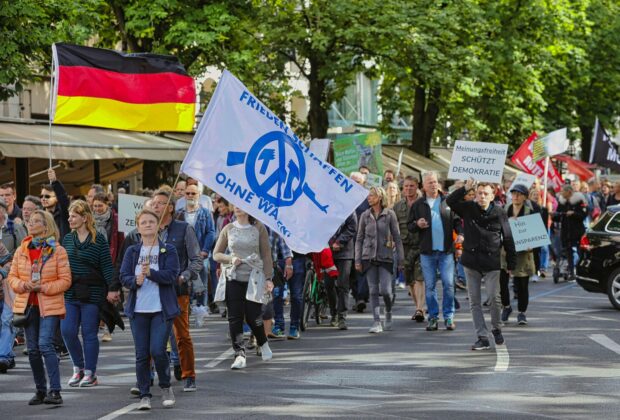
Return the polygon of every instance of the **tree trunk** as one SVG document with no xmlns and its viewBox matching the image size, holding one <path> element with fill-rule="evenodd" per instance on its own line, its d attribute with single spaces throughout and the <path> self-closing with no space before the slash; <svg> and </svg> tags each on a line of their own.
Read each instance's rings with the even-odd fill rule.
<svg viewBox="0 0 620 420">
<path fill-rule="evenodd" d="M 319 77 L 320 65 L 316 61 L 310 60 L 311 67 L 309 77 L 309 94 L 310 104 L 308 116 L 308 120 L 311 138 L 326 138 L 329 125 L 328 114 L 326 107 L 325 91 L 326 87 L 326 82 Z"/>
<path fill-rule="evenodd" d="M 412 142 L 411 147 L 413 151 L 426 157 L 430 157 L 431 146 L 432 138 L 435 128 L 439 112 L 439 106 L 438 102 L 442 90 L 438 88 L 433 88 L 427 93 L 426 88 L 422 86 L 418 86 L 415 90 L 413 109 L 413 119 Z"/>
<path fill-rule="evenodd" d="M 579 127 L 581 134 L 581 155 L 580 159 L 585 162 L 589 162 L 590 152 L 591 147 L 592 143 L 593 127 L 592 125 L 580 125 Z"/>
</svg>

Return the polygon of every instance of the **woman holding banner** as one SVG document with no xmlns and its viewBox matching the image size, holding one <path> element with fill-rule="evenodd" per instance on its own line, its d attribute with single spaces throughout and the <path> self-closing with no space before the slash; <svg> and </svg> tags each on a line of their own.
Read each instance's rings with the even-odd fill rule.
<svg viewBox="0 0 620 420">
<path fill-rule="evenodd" d="M 512 273 L 518 299 L 518 312 L 517 321 L 519 325 L 527 325 L 526 313 L 529 301 L 529 289 L 528 287 L 529 279 L 536 271 L 534 257 L 534 252 L 532 249 L 516 252 L 516 266 Z M 513 219 L 535 213 L 531 205 L 527 200 L 529 196 L 529 191 L 523 184 L 517 184 L 512 187 L 510 191 L 511 199 L 511 204 L 506 204 L 505 209 L 508 218 Z M 507 262 L 504 251 L 502 254 L 502 268 L 500 274 L 500 292 L 503 308 L 501 316 L 502 322 L 507 322 L 513 310 L 510 304 L 509 279 L 510 277 L 506 270 Z"/>
</svg>

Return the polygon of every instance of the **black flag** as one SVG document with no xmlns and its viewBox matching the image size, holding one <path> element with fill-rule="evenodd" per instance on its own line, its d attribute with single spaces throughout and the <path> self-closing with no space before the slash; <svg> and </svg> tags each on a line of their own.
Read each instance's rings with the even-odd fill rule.
<svg viewBox="0 0 620 420">
<path fill-rule="evenodd" d="M 595 124 L 589 161 L 591 163 L 595 163 L 599 165 L 610 169 L 615 172 L 620 172 L 620 153 L 618 150 L 618 146 L 612 143 L 611 139 L 602 126 L 597 117 Z"/>
</svg>

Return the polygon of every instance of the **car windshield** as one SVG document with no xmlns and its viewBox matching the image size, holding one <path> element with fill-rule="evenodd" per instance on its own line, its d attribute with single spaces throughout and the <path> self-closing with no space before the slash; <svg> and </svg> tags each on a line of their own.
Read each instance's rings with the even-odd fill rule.
<svg viewBox="0 0 620 420">
<path fill-rule="evenodd" d="M 610 232 L 619 232 L 620 234 L 620 212 L 616 212 L 618 213 L 613 214 L 612 218 L 606 226 L 606 230 Z"/>
<path fill-rule="evenodd" d="M 591 230 L 598 231 L 604 231 L 607 224 L 612 218 L 615 215 L 616 215 L 620 214 L 620 213 L 612 213 L 608 211 L 598 218 L 598 220 L 591 226 Z"/>
</svg>

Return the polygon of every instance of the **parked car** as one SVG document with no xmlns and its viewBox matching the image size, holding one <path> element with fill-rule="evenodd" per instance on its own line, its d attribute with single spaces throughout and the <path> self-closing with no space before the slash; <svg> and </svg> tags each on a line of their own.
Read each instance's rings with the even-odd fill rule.
<svg viewBox="0 0 620 420">
<path fill-rule="evenodd" d="M 580 241 L 580 248 L 582 256 L 577 268 L 577 283 L 587 291 L 597 293 L 605 293 L 614 307 L 620 311 L 620 205 L 609 206 L 605 213 L 587 231 Z"/>
</svg>

